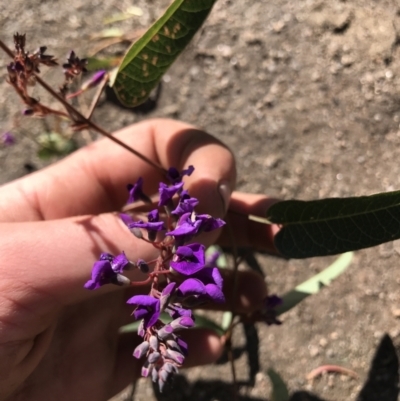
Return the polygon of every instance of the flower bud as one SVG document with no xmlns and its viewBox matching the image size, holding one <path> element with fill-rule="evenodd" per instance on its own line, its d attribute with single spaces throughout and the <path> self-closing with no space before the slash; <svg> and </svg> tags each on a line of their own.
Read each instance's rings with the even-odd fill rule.
<svg viewBox="0 0 400 401">
<path fill-rule="evenodd" d="M 34 110 L 30 109 L 27 109 L 23 110 L 22 114 L 25 116 L 30 116 L 34 114 Z"/>
<path fill-rule="evenodd" d="M 182 316 L 184 317 L 180 317 L 172 321 L 170 324 L 175 332 L 175 330 L 176 330 L 189 328 L 194 326 L 194 322 L 193 319 L 187 316 Z"/>
<path fill-rule="evenodd" d="M 142 273 L 148 273 L 149 271 L 149 267 L 147 263 L 144 260 L 140 259 L 137 262 L 137 266 Z"/>
<path fill-rule="evenodd" d="M 158 384 L 160 392 L 161 393 L 162 393 L 165 385 L 165 381 L 164 381 L 160 378 L 159 377 Z"/>
<path fill-rule="evenodd" d="M 157 333 L 159 338 L 164 339 L 171 335 L 173 332 L 174 331 L 171 325 L 167 324 L 159 330 L 158 329 L 158 333 Z"/>
<path fill-rule="evenodd" d="M 117 283 L 121 285 L 130 286 L 131 284 L 131 280 L 127 277 L 121 274 L 117 274 L 116 277 Z"/>
<path fill-rule="evenodd" d="M 152 370 L 152 380 L 153 382 L 157 382 L 158 380 L 159 379 L 157 370 L 154 367 Z"/>
<path fill-rule="evenodd" d="M 167 382 L 170 376 L 170 373 L 165 370 L 166 369 L 162 369 L 159 372 L 159 376 L 160 378 L 163 382 Z"/>
<path fill-rule="evenodd" d="M 149 340 L 150 347 L 155 351 L 159 350 L 158 349 L 159 344 L 158 340 L 156 336 L 152 335 Z"/>
<path fill-rule="evenodd" d="M 169 362 L 167 362 L 163 365 L 163 369 L 169 373 L 178 373 L 179 371 L 177 367 L 173 364 Z"/>
<path fill-rule="evenodd" d="M 146 361 L 143 366 L 141 370 L 141 375 L 144 377 L 148 377 L 151 372 L 153 368 L 154 367 L 147 362 L 149 361 Z"/>
<path fill-rule="evenodd" d="M 133 353 L 133 356 L 138 359 L 142 358 L 148 351 L 149 349 L 149 342 L 145 341 L 144 341 L 136 347 Z"/>
<path fill-rule="evenodd" d="M 161 355 L 159 352 L 154 352 L 150 353 L 147 359 L 150 364 L 154 364 L 160 359 Z"/>
<path fill-rule="evenodd" d="M 140 323 L 139 322 L 138 332 L 137 332 L 139 336 L 143 337 L 145 334 L 144 326 L 144 322 L 142 319 Z"/>
<path fill-rule="evenodd" d="M 129 230 L 134 234 L 136 238 L 141 239 L 143 239 L 143 234 L 140 228 L 134 227 Z"/>
<path fill-rule="evenodd" d="M 166 349 L 165 356 L 168 358 L 181 365 L 183 364 L 185 358 L 180 352 L 168 349 L 167 351 Z"/>
<path fill-rule="evenodd" d="M 91 79 L 84 83 L 81 87 L 82 91 L 85 91 L 91 88 L 95 87 L 102 82 L 107 73 L 105 70 L 101 70 L 97 72 L 91 77 Z"/>
</svg>

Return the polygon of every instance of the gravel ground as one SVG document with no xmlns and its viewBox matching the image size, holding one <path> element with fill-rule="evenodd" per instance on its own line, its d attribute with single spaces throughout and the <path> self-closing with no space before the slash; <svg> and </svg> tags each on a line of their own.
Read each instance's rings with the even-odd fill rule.
<svg viewBox="0 0 400 401">
<path fill-rule="evenodd" d="M 238 189 L 286 199 L 315 199 L 337 196 L 365 195 L 400 189 L 400 175 L 392 168 L 400 153 L 400 97 L 398 89 L 400 85 L 400 4 L 395 0 L 374 0 L 332 1 L 320 0 L 260 2 L 219 0 L 200 33 L 163 79 L 161 95 L 156 109 L 146 114 L 124 110 L 103 100 L 94 118 L 107 129 L 112 130 L 146 118 L 165 116 L 180 119 L 202 127 L 226 143 L 236 155 L 238 167 Z M 280 373 L 292 392 L 305 391 L 315 394 L 319 399 L 301 392 L 292 398 L 299 400 L 397 400 L 396 390 L 385 396 L 378 392 L 378 386 L 357 396 L 366 381 L 372 358 L 384 334 L 389 333 L 396 348 L 400 343 L 400 275 L 397 268 L 400 258 L 399 241 L 356 253 L 351 267 L 331 286 L 283 316 L 284 325 L 277 327 L 258 326 L 260 368 L 251 384 L 249 366 L 245 352 L 238 356 L 237 365 L 242 400 L 267 400 L 271 391 L 266 371 L 272 367 Z M 62 58 L 71 48 L 88 55 L 95 44 L 89 40 L 91 34 L 101 31 L 103 18 L 133 4 L 143 9 L 143 15 L 114 25 L 127 31 L 144 29 L 162 10 L 168 1 L 86 1 L 80 0 L 43 2 L 31 1 L 0 2 L 0 37 L 10 43 L 13 31 L 26 32 L 32 46 L 47 45 L 50 53 Z M 0 182 L 4 183 L 26 173 L 26 163 L 40 168 L 44 164 L 35 157 L 36 144 L 29 138 L 43 132 L 43 122 L 22 119 L 16 94 L 4 83 L 4 71 L 1 76 L 0 111 L 4 131 L 11 130 L 19 136 L 19 146 L 0 150 Z M 177 383 L 170 400 L 231 400 L 229 364 L 187 370 Z M 256 254 L 271 292 L 282 293 L 329 265 L 333 258 L 285 261 Z M 359 380 L 339 375 L 325 375 L 309 383 L 306 374 L 322 364 L 337 364 L 357 372 Z M 148 381 L 139 381 L 135 401 L 156 399 Z M 239 347 L 245 343 L 245 332 L 238 330 L 236 343 Z M 386 351 L 396 360 L 386 339 Z M 5 56 L 0 59 L 1 68 L 9 61 Z M 389 368 L 380 377 L 389 377 Z"/>
</svg>

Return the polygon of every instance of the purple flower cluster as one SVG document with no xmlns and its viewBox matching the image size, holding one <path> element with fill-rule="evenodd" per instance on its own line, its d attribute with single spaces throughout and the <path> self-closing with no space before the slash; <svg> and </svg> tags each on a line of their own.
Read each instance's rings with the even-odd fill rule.
<svg viewBox="0 0 400 401">
<path fill-rule="evenodd" d="M 124 253 L 117 256 L 103 253 L 93 267 L 91 279 L 85 284 L 85 288 L 93 290 L 110 283 L 120 285 L 131 284 L 130 279 L 123 274 L 130 267 L 138 268 L 149 277 L 142 283 L 151 285 L 150 292 L 145 295 L 135 295 L 126 302 L 134 307 L 133 317 L 140 322 L 138 333 L 144 340 L 133 352 L 133 357 L 145 359 L 142 371 L 144 377 L 150 377 L 158 384 L 161 392 L 165 385 L 183 364 L 187 353 L 187 345 L 179 336 L 179 331 L 193 327 L 195 323 L 191 308 L 206 302 L 224 303 L 223 280 L 214 260 L 211 264 L 205 257 L 205 248 L 201 243 L 192 242 L 193 238 L 203 232 L 207 232 L 220 228 L 225 224 L 223 220 L 204 214 L 197 214 L 194 209 L 198 203 L 197 199 L 190 197 L 189 193 L 183 189 L 183 176 L 192 174 L 194 168 L 192 166 L 181 172 L 173 168 L 169 169 L 167 175 L 170 185 L 159 183 L 159 208 L 149 212 L 146 221 L 134 218 L 127 214 L 121 214 L 121 219 L 135 236 L 153 244 L 160 252 L 159 258 L 152 261 L 139 260 L 135 263 L 128 260 Z M 140 177 L 135 184 L 128 185 L 128 203 L 139 201 L 151 202 L 149 197 L 143 192 L 143 181 Z M 162 313 L 170 315 L 171 322 L 165 323 L 161 318 Z M 160 211 L 166 212 L 160 217 Z M 143 233 L 147 232 L 147 240 Z"/>
</svg>

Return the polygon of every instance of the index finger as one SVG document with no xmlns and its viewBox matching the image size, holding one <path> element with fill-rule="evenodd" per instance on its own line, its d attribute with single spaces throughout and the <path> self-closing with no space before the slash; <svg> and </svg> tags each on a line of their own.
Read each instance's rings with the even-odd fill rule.
<svg viewBox="0 0 400 401">
<path fill-rule="evenodd" d="M 117 210 L 126 202 L 127 197 L 126 184 L 135 182 L 139 177 L 145 178 L 144 190 L 150 194 L 155 192 L 162 175 L 151 166 L 105 138 L 81 149 L 63 160 L 38 172 L 8 184 L 0 188 L 0 221 L 27 221 L 53 219 L 85 214 L 97 214 Z M 192 164 L 196 170 L 188 182 L 188 189 L 192 195 L 200 200 L 200 207 L 202 211 L 222 217 L 225 211 L 218 190 L 219 183 L 224 182 L 233 188 L 235 180 L 234 160 L 231 152 L 215 138 L 188 124 L 176 121 L 163 119 L 156 119 L 142 122 L 120 130 L 115 135 L 144 155 L 167 169 L 172 166 L 179 169 Z"/>
</svg>

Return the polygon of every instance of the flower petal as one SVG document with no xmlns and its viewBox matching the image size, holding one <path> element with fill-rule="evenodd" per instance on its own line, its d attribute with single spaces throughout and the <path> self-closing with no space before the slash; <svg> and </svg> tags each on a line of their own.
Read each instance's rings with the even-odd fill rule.
<svg viewBox="0 0 400 401">
<path fill-rule="evenodd" d="M 197 295 L 204 295 L 206 294 L 206 290 L 204 285 L 200 280 L 192 278 L 186 280 L 178 287 L 178 291 L 182 296 Z"/>
</svg>

